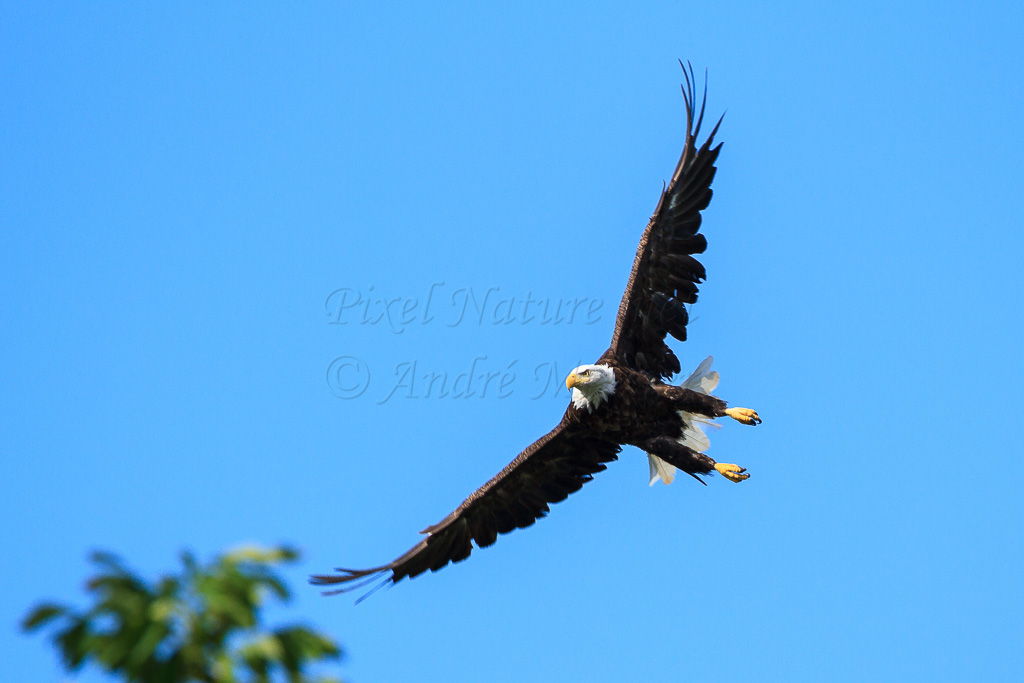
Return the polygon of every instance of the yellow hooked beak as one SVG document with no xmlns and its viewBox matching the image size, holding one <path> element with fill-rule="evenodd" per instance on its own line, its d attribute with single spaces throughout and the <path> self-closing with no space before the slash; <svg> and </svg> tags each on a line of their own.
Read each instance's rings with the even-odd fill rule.
<svg viewBox="0 0 1024 683">
<path fill-rule="evenodd" d="M 571 373 L 566 379 L 566 385 L 567 389 L 571 390 L 578 382 L 578 378 L 575 373 Z"/>
</svg>

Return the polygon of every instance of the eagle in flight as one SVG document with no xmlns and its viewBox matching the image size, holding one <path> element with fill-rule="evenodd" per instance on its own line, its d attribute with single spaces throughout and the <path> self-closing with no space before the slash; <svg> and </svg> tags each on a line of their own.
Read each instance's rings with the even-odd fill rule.
<svg viewBox="0 0 1024 683">
<path fill-rule="evenodd" d="M 761 422 L 755 410 L 733 407 L 711 393 L 718 384 L 718 373 L 712 370 L 710 356 L 678 387 L 666 382 L 681 370 L 679 361 L 665 341 L 666 334 L 685 342 L 688 317 L 686 306 L 697 301 L 698 284 L 705 279 L 705 269 L 694 255 L 703 253 L 708 242 L 700 232 L 702 211 L 709 205 L 720 145 L 711 146 L 721 118 L 699 149 L 697 143 L 706 103 L 707 79 L 695 126 L 695 82 L 692 66 L 683 68 L 687 129 L 681 157 L 641 238 L 617 317 L 611 344 L 595 364 L 576 367 L 565 380 L 572 400 L 558 425 L 526 449 L 440 522 L 423 530 L 424 537 L 406 553 L 386 565 L 363 569 L 336 569 L 336 574 L 312 576 L 311 583 L 333 587 L 324 594 L 338 594 L 377 583 L 370 591 L 468 558 L 474 547 L 490 547 L 499 535 L 529 526 L 549 512 L 549 505 L 566 499 L 616 458 L 623 445 L 635 446 L 648 454 L 652 486 L 658 479 L 669 485 L 678 469 L 697 479 L 715 471 L 736 483 L 748 478 L 745 468 L 712 460 L 705 453 L 710 444 L 702 428 L 724 415 L 750 426 Z"/>
</svg>

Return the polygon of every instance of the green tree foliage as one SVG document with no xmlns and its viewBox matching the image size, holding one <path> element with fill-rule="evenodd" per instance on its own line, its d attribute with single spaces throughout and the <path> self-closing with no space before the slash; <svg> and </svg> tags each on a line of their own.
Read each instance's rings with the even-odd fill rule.
<svg viewBox="0 0 1024 683">
<path fill-rule="evenodd" d="M 308 665 L 341 657 L 341 649 L 332 639 L 304 626 L 291 625 L 267 631 L 261 622 L 261 606 L 269 595 L 286 602 L 291 597 L 286 586 L 272 570 L 274 565 L 297 560 L 298 552 L 286 547 L 267 549 L 247 547 L 222 555 L 206 566 L 199 565 L 190 553 L 182 553 L 183 573 L 163 576 L 153 585 L 129 571 L 118 557 L 104 551 L 90 555 L 99 572 L 86 585 L 95 604 L 85 612 L 77 612 L 67 606 L 50 603 L 39 604 L 24 619 L 22 629 L 31 632 L 51 623 L 60 624 L 53 637 L 67 670 L 76 670 L 90 660 L 127 681 L 142 683 L 267 683 L 284 679 L 291 683 L 338 683 L 338 679 L 306 674 Z"/>
</svg>

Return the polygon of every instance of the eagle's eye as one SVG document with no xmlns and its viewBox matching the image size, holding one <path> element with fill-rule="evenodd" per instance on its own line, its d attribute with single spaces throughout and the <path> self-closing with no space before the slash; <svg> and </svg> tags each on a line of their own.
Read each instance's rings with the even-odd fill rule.
<svg viewBox="0 0 1024 683">
<path fill-rule="evenodd" d="M 588 376 L 591 374 L 591 370 L 587 369 L 585 370 L 583 370 L 580 374 L 583 376 Z"/>
</svg>

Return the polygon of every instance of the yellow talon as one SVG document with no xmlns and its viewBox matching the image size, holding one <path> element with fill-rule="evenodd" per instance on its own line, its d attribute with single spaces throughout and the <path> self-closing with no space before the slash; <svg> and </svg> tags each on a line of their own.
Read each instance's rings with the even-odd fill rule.
<svg viewBox="0 0 1024 683">
<path fill-rule="evenodd" d="M 751 409 L 735 407 L 736 408 L 727 408 L 725 412 L 726 415 L 744 424 L 751 425 L 756 425 L 762 422 L 756 411 Z"/>
<path fill-rule="evenodd" d="M 736 483 L 737 483 L 746 479 L 751 475 L 746 474 L 746 468 L 739 467 L 738 465 L 726 463 L 716 463 L 714 466 L 717 471 L 723 476 Z"/>
</svg>

